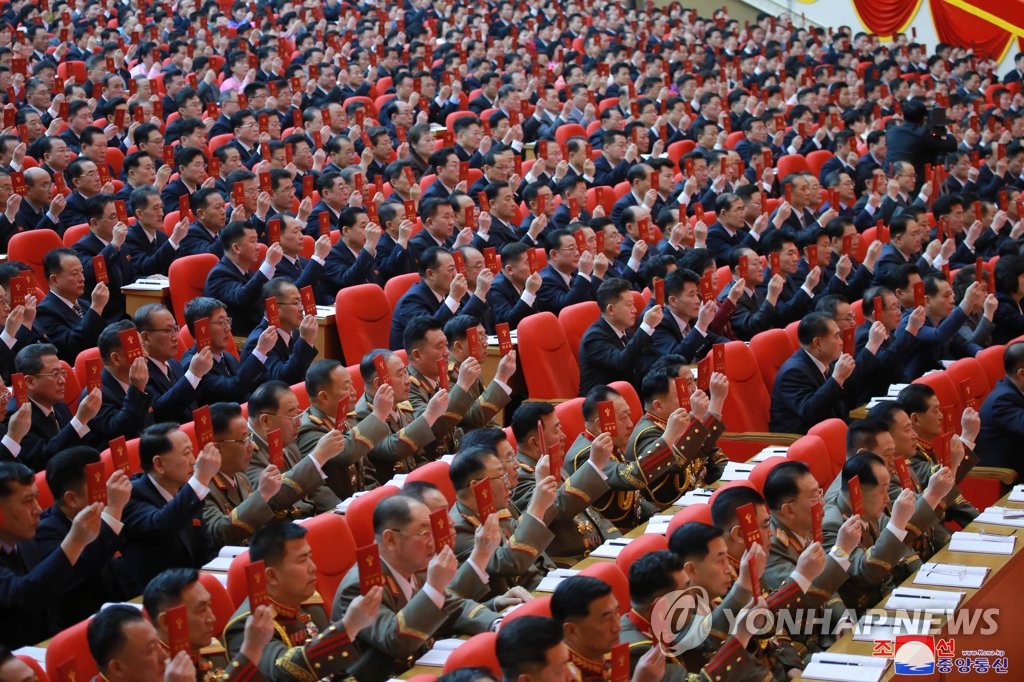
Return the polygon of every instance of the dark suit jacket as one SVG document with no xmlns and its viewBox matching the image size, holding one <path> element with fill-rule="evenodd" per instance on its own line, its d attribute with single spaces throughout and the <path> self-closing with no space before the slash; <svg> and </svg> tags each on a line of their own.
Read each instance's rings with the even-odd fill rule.
<svg viewBox="0 0 1024 682">
<path fill-rule="evenodd" d="M 883 283 L 886 277 L 899 266 L 910 263 L 915 263 L 922 276 L 923 277 L 935 271 L 927 262 L 922 255 L 916 259 L 904 257 L 902 253 L 898 251 L 892 243 L 884 245 L 881 252 L 875 267 L 875 274 L 873 282 L 875 285 Z"/>
<path fill-rule="evenodd" d="M 904 366 L 904 380 L 912 381 L 929 370 L 941 368 L 941 359 L 951 360 L 969 356 L 973 357 L 982 349 L 977 345 L 967 340 L 958 332 L 968 318 L 959 305 L 953 308 L 953 312 L 936 327 L 927 315 L 924 324 L 917 334 L 918 347 Z M 906 311 L 900 326 L 905 326 L 912 311 Z"/>
<path fill-rule="evenodd" d="M 641 371 L 645 374 L 647 370 L 659 357 L 671 354 L 683 356 L 690 363 L 695 363 L 706 355 L 714 344 L 728 342 L 730 339 L 717 335 L 709 329 L 707 336 L 702 335 L 693 325 L 693 320 L 687 334 L 683 336 L 675 318 L 666 310 L 661 323 L 655 328 L 651 346 L 644 355 L 641 362 Z"/>
<path fill-rule="evenodd" d="M 372 283 L 383 287 L 384 282 L 374 256 L 365 249 L 360 249 L 358 256 L 354 255 L 349 247 L 343 240 L 339 240 L 332 248 L 325 260 L 323 286 L 319 298 L 325 304 L 333 304 L 337 293 L 341 289 L 362 284 Z"/>
<path fill-rule="evenodd" d="M 65 207 L 59 216 L 60 224 L 59 233 L 62 237 L 64 232 L 69 227 L 89 222 L 85 212 L 86 199 L 76 191 L 74 191 L 66 197 L 66 203 Z"/>
<path fill-rule="evenodd" d="M 102 317 L 90 308 L 91 302 L 85 299 L 79 299 L 78 302 L 85 314 L 81 319 L 76 313 L 54 294 L 50 291 L 37 306 L 37 319 L 49 340 L 57 347 L 59 358 L 73 364 L 79 352 L 96 345 L 99 334 L 105 326 Z"/>
<path fill-rule="evenodd" d="M 438 244 L 436 239 L 424 228 L 415 235 L 411 237 L 408 243 L 408 256 L 414 266 L 418 266 L 419 257 L 422 252 L 428 248 L 435 246 L 441 246 L 451 250 L 455 242 L 455 234 L 445 240 L 444 244 Z"/>
<path fill-rule="evenodd" d="M 625 228 L 623 223 L 622 216 L 623 212 L 628 208 L 640 205 L 632 191 L 628 191 L 614 203 L 610 217 L 620 232 L 624 232 Z M 652 215 L 656 217 L 657 213 L 652 211 Z"/>
<path fill-rule="evenodd" d="M 1019 304 L 1013 301 L 1011 295 L 1001 292 L 996 292 L 998 304 L 993 320 L 995 327 L 993 334 L 993 344 L 1005 344 L 1024 333 L 1024 312 Z"/>
<path fill-rule="evenodd" d="M 119 569 L 119 579 L 129 594 L 139 594 L 151 578 L 166 569 L 174 567 L 188 567 L 199 568 L 215 556 L 216 550 L 203 522 L 203 502 L 187 482 L 168 503 L 144 472 L 133 476 L 131 498 L 122 515 L 123 526 L 122 535 L 125 544 Z"/>
<path fill-rule="evenodd" d="M 114 320 L 124 315 L 126 310 L 125 295 L 120 291 L 123 285 L 133 283 L 136 278 L 136 273 L 125 250 L 116 248 L 111 244 L 105 245 L 91 230 L 72 246 L 82 264 L 85 281 L 85 291 L 90 292 L 95 288 L 97 281 L 93 266 L 92 258 L 101 254 L 105 259 L 108 273 L 110 298 L 104 309 L 104 319 Z"/>
<path fill-rule="evenodd" d="M 34 541 L 25 541 L 17 544 L 18 557 L 13 565 L 7 562 L 0 552 L 0 609 L 4 614 L 4 618 L 0 618 L 0 641 L 12 648 L 35 644 L 55 634 L 57 630 L 55 614 L 61 597 L 76 581 L 76 574 L 63 551 L 58 551 L 45 555 Z"/>
<path fill-rule="evenodd" d="M 313 285 L 315 291 L 320 287 L 324 266 L 317 261 L 299 256 L 293 264 L 287 257 L 283 257 L 276 267 L 274 274 L 275 278 L 280 277 L 290 280 L 299 288 L 309 285 Z M 330 303 L 334 303 L 332 298 Z"/>
<path fill-rule="evenodd" d="M 194 222 L 190 226 L 188 231 L 181 243 L 177 253 L 179 257 L 205 253 L 211 253 L 219 257 L 223 257 L 223 244 L 218 236 L 212 237 L 205 227 L 201 226 L 198 222 Z"/>
<path fill-rule="evenodd" d="M 99 413 L 89 424 L 90 430 L 95 433 L 97 439 L 101 444 L 120 436 L 130 439 L 138 437 L 143 429 L 155 423 L 150 393 L 140 391 L 130 384 L 126 393 L 120 383 L 105 367 L 101 376 L 102 404 Z M 87 387 L 82 390 L 83 399 L 88 391 Z"/>
<path fill-rule="evenodd" d="M 581 341 L 579 351 L 579 362 L 581 382 L 579 395 L 586 395 L 592 387 L 625 379 L 638 388 L 642 376 L 640 372 L 640 361 L 643 355 L 651 346 L 652 337 L 642 331 L 626 330 L 626 342 L 622 341 L 616 332 L 602 316 L 588 328 Z"/>
<path fill-rule="evenodd" d="M 561 274 L 549 264 L 541 270 L 542 284 L 538 291 L 535 306 L 538 310 L 551 312 L 556 315 L 566 306 L 585 301 L 594 300 L 599 282 L 593 276 L 589 282 L 578 274 L 573 275 L 570 286 L 566 284 Z"/>
<path fill-rule="evenodd" d="M 282 380 L 290 385 L 298 383 L 304 379 L 306 371 L 317 355 L 318 350 L 302 340 L 298 330 L 293 330 L 289 345 L 278 337 L 277 343 L 267 355 L 267 359 L 262 373 L 255 383 L 270 380 Z M 251 355 L 261 334 L 269 326 L 269 322 L 264 317 L 249 335 L 241 351 L 240 356 L 245 357 Z"/>
<path fill-rule="evenodd" d="M 501 272 L 494 279 L 488 294 L 488 303 L 491 309 L 494 323 L 508 322 L 511 329 L 515 329 L 523 318 L 537 311 L 537 300 L 530 307 L 521 299 L 522 295 Z M 491 334 L 495 330 L 488 330 Z"/>
<path fill-rule="evenodd" d="M 436 180 L 430 184 L 421 197 L 421 202 L 428 198 L 448 199 L 451 193 L 439 180 Z"/>
<path fill-rule="evenodd" d="M 740 246 L 748 247 L 757 251 L 759 242 L 752 237 L 750 231 L 745 228 L 740 228 L 734 235 L 730 235 L 722 224 L 717 221 L 709 227 L 706 241 L 707 247 L 715 256 L 717 262 L 722 263 L 727 262 L 732 250 Z"/>
<path fill-rule="evenodd" d="M 320 236 L 319 217 L 320 213 L 327 212 L 330 216 L 330 230 L 340 230 L 339 217 L 322 201 L 315 204 L 303 230 L 304 234 L 311 236 L 315 239 Z"/>
<path fill-rule="evenodd" d="M 171 421 L 181 423 L 192 421 L 192 411 L 197 408 L 198 389 L 193 387 L 185 376 L 186 369 L 176 360 L 172 358 L 166 362 L 171 376 L 165 375 L 152 359 L 148 359 L 149 379 L 146 391 L 152 398 L 153 418 L 158 422 Z"/>
<path fill-rule="evenodd" d="M 163 205 L 165 214 L 180 210 L 180 198 L 183 196 L 191 196 L 192 192 L 179 177 L 173 181 L 167 183 L 161 193 L 161 198 Z"/>
<path fill-rule="evenodd" d="M 21 450 L 18 460 L 35 471 L 43 471 L 50 458 L 62 450 L 84 443 L 70 423 L 73 416 L 65 403 L 61 402 L 55 404 L 53 410 L 57 418 L 57 426 L 45 417 L 41 409 L 36 403 L 32 402 L 31 407 L 32 416 L 30 430 L 21 441 Z M 17 408 L 13 397 L 8 404 L 8 415 L 12 415 Z"/>
<path fill-rule="evenodd" d="M 247 335 L 257 325 L 263 314 L 262 295 L 262 288 L 268 281 L 267 277 L 259 271 L 242 273 L 237 266 L 224 256 L 208 275 L 204 289 L 204 295 L 215 298 L 224 303 L 232 320 L 232 331 L 237 336 Z"/>
<path fill-rule="evenodd" d="M 624 159 L 618 162 L 614 168 L 611 165 L 603 153 L 595 160 L 595 167 L 594 186 L 606 185 L 612 187 L 626 179 L 626 175 L 630 166 Z"/>
<path fill-rule="evenodd" d="M 169 237 L 161 230 L 156 231 L 155 240 L 151 241 L 142 226 L 136 223 L 129 228 L 127 238 L 121 250 L 127 252 L 136 277 L 157 274 L 167 275 L 169 267 L 178 254 L 169 241 Z"/>
<path fill-rule="evenodd" d="M 23 199 L 15 219 L 15 226 L 24 230 L 41 229 L 51 229 L 59 234 L 64 233 L 59 221 L 52 221 L 47 215 L 49 210 L 49 204 L 44 205 L 41 210 L 37 210 L 31 205 L 27 199 Z"/>
<path fill-rule="evenodd" d="M 431 317 L 442 324 L 458 313 L 481 318 L 487 304 L 471 293 L 461 302 L 456 312 L 453 313 L 443 300 L 439 301 L 433 292 L 422 280 L 414 284 L 402 297 L 394 309 L 389 339 L 389 345 L 391 349 L 403 348 L 403 332 L 408 321 L 419 316 Z"/>
<path fill-rule="evenodd" d="M 1019 476 L 1024 476 L 1024 463 L 1020 455 L 1020 443 L 1024 436 L 1024 396 L 1019 389 L 1004 377 L 995 386 L 986 398 L 980 409 L 981 428 L 975 444 L 982 465 L 988 466 L 1007 467 L 1016 470 Z"/>
<path fill-rule="evenodd" d="M 829 366 L 827 380 L 808 354 L 801 347 L 782 366 L 776 376 L 771 395 L 770 426 L 771 432 L 805 434 L 809 428 L 826 419 L 835 417 L 846 420 L 849 409 L 847 403 L 848 389 L 852 376 L 841 387 L 831 375 L 834 363 Z"/>
<path fill-rule="evenodd" d="M 407 248 L 401 246 L 385 231 L 378 242 L 375 259 L 381 277 L 386 281 L 392 277 L 416 271 L 416 263 L 412 258 Z M 332 296 L 331 303 L 335 300 Z"/>
<path fill-rule="evenodd" d="M 754 296 L 745 291 L 736 304 L 730 317 L 730 322 L 733 332 L 738 339 L 748 341 L 757 333 L 776 326 L 780 326 L 781 318 L 777 309 L 768 302 L 763 294 L 755 290 Z M 731 288 L 731 283 L 722 290 L 718 298 L 719 306 L 728 297 L 728 293 Z"/>
<path fill-rule="evenodd" d="M 223 352 L 220 361 L 215 360 L 209 373 L 203 376 L 198 387 L 200 404 L 209 404 L 222 401 L 229 402 L 246 402 L 256 381 L 263 372 L 264 366 L 250 350 L 240 363 L 230 352 Z M 182 366 L 187 366 L 197 351 L 194 345 L 182 356 Z"/>
</svg>

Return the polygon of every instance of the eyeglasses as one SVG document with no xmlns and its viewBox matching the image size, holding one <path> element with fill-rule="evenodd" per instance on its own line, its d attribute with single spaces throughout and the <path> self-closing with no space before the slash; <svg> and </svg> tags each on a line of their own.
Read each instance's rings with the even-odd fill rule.
<svg viewBox="0 0 1024 682">
<path fill-rule="evenodd" d="M 294 415 L 283 415 L 275 414 L 271 413 L 269 416 L 277 417 L 278 418 L 290 420 L 294 422 L 299 421 L 301 417 L 301 413 L 297 413 Z"/>
<path fill-rule="evenodd" d="M 147 329 L 148 333 L 167 333 L 177 335 L 180 330 L 180 326 L 176 324 L 170 327 L 148 330 Z"/>
<path fill-rule="evenodd" d="M 211 325 L 226 328 L 230 328 L 232 323 L 232 317 L 227 317 L 220 321 L 212 322 L 211 321 Z"/>
<path fill-rule="evenodd" d="M 66 378 L 68 372 L 62 368 L 51 372 L 43 373 L 34 373 L 30 376 L 47 377 L 58 379 Z"/>
<path fill-rule="evenodd" d="M 402 533 L 409 534 L 422 539 L 427 537 L 431 535 L 432 531 L 429 529 L 425 529 L 417 531 L 411 531 L 395 528 L 390 529 L 391 530 L 398 533 Z"/>
<path fill-rule="evenodd" d="M 237 444 L 246 445 L 252 442 L 252 435 L 247 435 L 246 437 L 239 439 L 225 439 L 217 440 L 216 443 L 233 443 Z"/>
</svg>

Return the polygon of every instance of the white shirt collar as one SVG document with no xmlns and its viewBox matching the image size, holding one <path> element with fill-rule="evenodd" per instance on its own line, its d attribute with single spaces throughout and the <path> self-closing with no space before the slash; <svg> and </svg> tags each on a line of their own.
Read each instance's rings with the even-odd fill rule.
<svg viewBox="0 0 1024 682">
<path fill-rule="evenodd" d="M 161 486 L 152 475 L 147 475 L 149 479 L 156 489 L 166 502 L 170 502 L 174 499 L 174 495 L 173 495 Z"/>
</svg>

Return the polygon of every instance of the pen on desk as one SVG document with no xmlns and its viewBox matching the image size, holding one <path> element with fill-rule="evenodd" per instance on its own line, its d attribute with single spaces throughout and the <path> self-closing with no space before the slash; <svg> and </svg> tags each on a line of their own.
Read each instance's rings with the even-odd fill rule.
<svg viewBox="0 0 1024 682">
<path fill-rule="evenodd" d="M 828 664 L 833 665 L 841 665 L 848 666 L 861 667 L 862 664 L 853 662 L 843 661 L 824 659 L 818 659 L 818 663 Z"/>
<path fill-rule="evenodd" d="M 894 592 L 892 596 L 899 598 L 909 598 L 916 599 L 929 600 L 933 598 L 929 596 L 917 595 L 913 595 Z"/>
</svg>

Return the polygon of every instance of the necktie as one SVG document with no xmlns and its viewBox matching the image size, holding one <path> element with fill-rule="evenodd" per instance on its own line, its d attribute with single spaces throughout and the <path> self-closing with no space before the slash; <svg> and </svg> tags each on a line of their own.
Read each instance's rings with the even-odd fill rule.
<svg viewBox="0 0 1024 682">
<path fill-rule="evenodd" d="M 76 301 L 73 305 L 72 308 L 76 314 L 80 318 L 84 318 L 84 311 L 80 304 Z"/>
<path fill-rule="evenodd" d="M 54 435 L 60 432 L 60 425 L 56 415 L 56 411 L 51 411 L 47 418 L 52 428 Z"/>
</svg>

